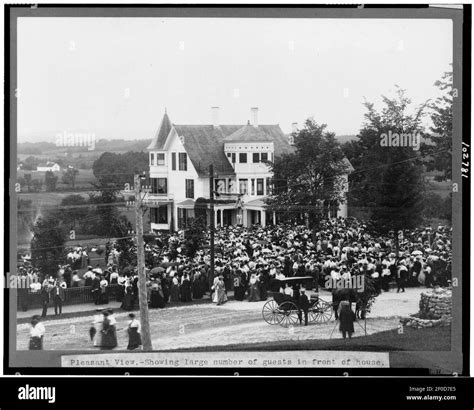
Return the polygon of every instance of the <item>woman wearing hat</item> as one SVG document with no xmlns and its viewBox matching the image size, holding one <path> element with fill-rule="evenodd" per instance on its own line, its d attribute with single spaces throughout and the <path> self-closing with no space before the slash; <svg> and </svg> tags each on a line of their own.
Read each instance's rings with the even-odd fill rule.
<svg viewBox="0 0 474 410">
<path fill-rule="evenodd" d="M 217 301 L 217 305 L 221 305 L 227 301 L 226 288 L 225 290 L 224 276 L 220 275 L 217 282 L 215 286 L 216 288 Z"/>
<path fill-rule="evenodd" d="M 190 302 L 192 301 L 191 292 L 191 283 L 189 278 L 189 274 L 185 273 L 183 276 L 183 278 L 180 289 L 181 297 L 181 301 L 184 302 Z"/>
<path fill-rule="evenodd" d="M 130 321 L 128 325 L 128 329 L 127 330 L 129 338 L 129 342 L 127 348 L 129 350 L 133 350 L 137 349 L 142 345 L 140 331 L 140 324 L 133 313 L 129 314 Z"/>
<path fill-rule="evenodd" d="M 101 341 L 100 350 L 111 350 L 117 346 L 117 342 L 115 325 L 112 321 L 108 310 L 103 312 L 103 319 L 101 333 Z"/>
<path fill-rule="evenodd" d="M 345 339 L 347 334 L 350 340 L 354 331 L 354 326 L 353 324 L 356 318 L 354 313 L 351 308 L 351 303 L 347 300 L 342 300 L 339 305 L 338 311 L 338 315 L 340 322 L 339 330 L 340 330 L 344 339 Z"/>
<path fill-rule="evenodd" d="M 165 302 L 160 288 L 160 284 L 156 282 L 152 284 L 151 289 L 151 293 L 150 300 L 151 308 L 164 308 L 165 306 Z"/>
<path fill-rule="evenodd" d="M 248 300 L 249 302 L 253 302 L 260 301 L 259 292 L 259 280 L 254 272 L 253 274 L 252 272 L 249 282 L 249 295 Z"/>
<path fill-rule="evenodd" d="M 29 350 L 43 350 L 43 340 L 45 332 L 45 329 L 42 323 L 40 323 L 40 316 L 36 315 L 32 317 L 31 323 L 29 345 Z"/>
<path fill-rule="evenodd" d="M 176 274 L 172 276 L 171 291 L 171 301 L 173 302 L 177 302 L 179 301 L 179 297 L 180 291 L 179 282 L 177 276 L 177 274 Z"/>
</svg>

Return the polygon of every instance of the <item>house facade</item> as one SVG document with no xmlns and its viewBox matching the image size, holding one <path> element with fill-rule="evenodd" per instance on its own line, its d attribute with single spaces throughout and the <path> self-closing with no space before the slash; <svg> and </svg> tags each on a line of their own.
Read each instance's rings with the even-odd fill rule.
<svg viewBox="0 0 474 410">
<path fill-rule="evenodd" d="M 37 171 L 41 171 L 45 172 L 46 171 L 59 172 L 61 169 L 59 165 L 59 164 L 52 162 L 46 162 L 48 163 L 40 164 L 37 167 Z"/>
<path fill-rule="evenodd" d="M 151 231 L 183 229 L 195 216 L 195 205 L 198 198 L 210 199 L 210 180 L 209 167 L 212 163 L 214 170 L 214 226 L 235 225 L 249 226 L 255 224 L 265 225 L 277 223 L 278 216 L 266 209 L 265 198 L 271 194 L 271 183 L 272 173 L 266 161 L 272 162 L 275 157 L 292 152 L 294 149 L 289 140 L 278 125 L 258 125 L 258 108 L 251 108 L 251 121 L 243 125 L 224 125 L 219 123 L 219 108 L 213 107 L 213 125 L 173 125 L 165 112 L 159 128 L 148 148 L 150 165 L 150 179 L 151 191 L 147 197 L 147 203 L 150 208 Z M 347 216 L 347 206 L 341 204 L 337 212 L 338 216 Z M 210 212 L 207 208 L 207 222 L 210 223 Z"/>
</svg>

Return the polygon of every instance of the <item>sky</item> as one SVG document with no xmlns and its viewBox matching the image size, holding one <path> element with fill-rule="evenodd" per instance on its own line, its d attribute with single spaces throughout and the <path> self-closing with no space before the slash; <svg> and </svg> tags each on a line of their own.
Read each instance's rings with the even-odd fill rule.
<svg viewBox="0 0 474 410">
<path fill-rule="evenodd" d="M 436 97 L 438 90 L 433 85 L 452 64 L 452 24 L 451 20 L 417 19 L 311 19 L 73 18 L 20 18 L 18 25 L 18 141 L 54 141 L 57 133 L 70 132 L 94 133 L 97 138 L 150 139 L 158 128 L 165 109 L 174 124 L 212 124 L 211 107 L 220 106 L 220 122 L 224 124 L 245 124 L 250 118 L 250 107 L 259 107 L 258 121 L 262 124 L 279 124 L 284 132 L 290 132 L 292 123 L 297 122 L 300 127 L 309 116 L 338 135 L 356 134 L 363 124 L 364 100 L 380 104 L 382 95 L 394 95 L 395 84 L 405 89 L 415 105 Z"/>
</svg>

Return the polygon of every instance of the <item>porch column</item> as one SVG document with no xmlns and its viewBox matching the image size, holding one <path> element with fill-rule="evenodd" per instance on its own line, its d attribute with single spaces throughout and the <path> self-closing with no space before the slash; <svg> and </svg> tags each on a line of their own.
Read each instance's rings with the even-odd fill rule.
<svg viewBox="0 0 474 410">
<path fill-rule="evenodd" d="M 242 211 L 242 223 L 244 227 L 248 227 L 248 210 L 244 209 Z"/>
<path fill-rule="evenodd" d="M 276 225 L 276 213 L 274 212 L 272 212 L 273 225 Z"/>
<path fill-rule="evenodd" d="M 260 213 L 261 219 L 260 217 L 261 222 L 261 226 L 264 227 L 266 226 L 266 214 L 265 210 L 261 210 L 263 211 L 260 211 Z"/>
</svg>

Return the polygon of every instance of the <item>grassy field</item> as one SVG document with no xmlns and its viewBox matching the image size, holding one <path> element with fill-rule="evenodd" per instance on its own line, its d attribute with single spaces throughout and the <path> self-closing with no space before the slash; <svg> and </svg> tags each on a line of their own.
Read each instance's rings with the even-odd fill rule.
<svg viewBox="0 0 474 410">
<path fill-rule="evenodd" d="M 285 341 L 257 343 L 242 345 L 227 345 L 215 347 L 209 346 L 200 348 L 186 349 L 178 349 L 175 351 L 245 351 L 308 350 L 371 351 L 380 351 L 384 352 L 393 351 L 451 351 L 451 327 L 439 327 L 437 328 L 429 328 L 419 329 L 405 328 L 403 334 L 399 334 L 397 329 L 381 332 L 366 336 L 361 336 L 350 339 L 333 339 L 315 340 Z"/>
<path fill-rule="evenodd" d="M 93 173 L 92 169 L 79 169 L 79 174 L 77 174 L 76 179 L 75 189 L 86 188 L 93 188 L 92 183 L 98 182 Z M 31 179 L 37 179 L 43 182 L 43 186 L 42 189 L 44 190 L 45 171 L 30 171 L 20 170 L 16 172 L 18 178 L 24 177 L 25 174 L 31 174 Z M 64 184 L 62 181 L 63 170 L 59 172 L 54 172 L 54 175 L 58 177 L 57 184 L 57 189 L 60 190 L 72 189 L 72 186 L 68 184 Z M 26 187 L 21 186 L 23 192 L 28 192 Z"/>
</svg>

